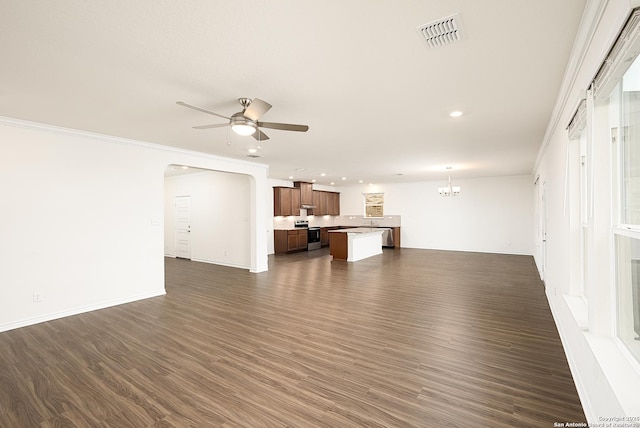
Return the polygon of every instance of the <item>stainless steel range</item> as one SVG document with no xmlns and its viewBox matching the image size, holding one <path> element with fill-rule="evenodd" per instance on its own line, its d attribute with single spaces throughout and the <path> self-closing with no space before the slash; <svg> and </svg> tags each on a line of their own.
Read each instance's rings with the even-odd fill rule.
<svg viewBox="0 0 640 428">
<path fill-rule="evenodd" d="M 308 230 L 308 250 L 316 250 L 321 248 L 320 229 L 320 227 L 309 227 Z"/>
<path fill-rule="evenodd" d="M 307 220 L 297 220 L 293 223 L 295 228 L 305 228 L 308 230 L 307 237 L 308 235 L 307 244 L 307 250 L 316 250 L 321 248 L 320 231 L 320 227 L 309 227 Z"/>
</svg>

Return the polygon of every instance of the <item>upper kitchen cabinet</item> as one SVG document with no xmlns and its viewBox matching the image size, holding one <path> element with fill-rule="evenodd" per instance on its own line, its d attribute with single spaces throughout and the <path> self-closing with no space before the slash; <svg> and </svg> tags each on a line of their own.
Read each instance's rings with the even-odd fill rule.
<svg viewBox="0 0 640 428">
<path fill-rule="evenodd" d="M 278 187 L 274 187 L 274 216 L 296 216 L 300 215 L 301 193 L 299 188 Z"/>
<path fill-rule="evenodd" d="M 309 206 L 313 206 L 313 196 L 312 183 L 300 182 L 294 182 L 294 186 L 300 189 L 300 203 L 302 207 Z"/>
<path fill-rule="evenodd" d="M 336 216 L 340 215 L 340 194 L 336 192 L 318 191 L 314 190 L 313 193 L 313 214 L 321 216 L 325 215 L 329 215 Z"/>
<path fill-rule="evenodd" d="M 303 182 L 294 182 L 294 188 L 286 187 L 274 187 L 274 216 L 299 216 L 301 213 L 300 208 L 308 208 L 308 215 L 325 216 L 323 215 L 340 216 L 340 194 L 336 192 L 321 191 L 312 189 L 312 184 Z"/>
<path fill-rule="evenodd" d="M 314 205 L 313 211 L 313 215 L 319 216 L 326 215 L 326 203 L 325 192 L 321 191 L 314 190 L 312 193 L 313 207 Z"/>
<path fill-rule="evenodd" d="M 340 194 L 336 192 L 327 192 L 327 207 L 328 215 L 336 216 L 340 216 Z"/>
</svg>

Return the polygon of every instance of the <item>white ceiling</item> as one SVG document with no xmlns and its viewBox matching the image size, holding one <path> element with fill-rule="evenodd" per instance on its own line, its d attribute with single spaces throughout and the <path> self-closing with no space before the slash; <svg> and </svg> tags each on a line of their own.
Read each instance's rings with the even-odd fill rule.
<svg viewBox="0 0 640 428">
<path fill-rule="evenodd" d="M 237 97 L 261 98 L 274 106 L 261 120 L 310 125 L 308 133 L 263 130 L 271 139 L 261 143 L 259 162 L 269 164 L 271 178 L 317 179 L 320 184 L 353 185 L 358 179 L 373 183 L 438 179 L 445 177 L 444 166 L 454 166 L 454 178 L 529 174 L 546 130 L 586 0 L 354 0 L 346 1 L 254 0 L 234 1 L 212 0 L 1 0 L 0 5 L 0 115 L 250 160 L 246 150 L 257 145 L 256 139 L 229 134 L 228 128 L 197 130 L 191 126 L 225 122 L 219 118 L 176 105 L 179 100 L 229 116 L 241 109 Z M 444 47 L 427 48 L 415 27 L 459 12 L 466 39 Z M 448 116 L 451 110 L 462 110 L 465 114 L 456 120 Z"/>
</svg>

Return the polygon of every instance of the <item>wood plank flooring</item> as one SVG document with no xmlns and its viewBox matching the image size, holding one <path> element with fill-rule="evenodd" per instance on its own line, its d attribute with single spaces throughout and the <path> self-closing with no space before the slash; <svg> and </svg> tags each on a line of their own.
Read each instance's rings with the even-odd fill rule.
<svg viewBox="0 0 640 428">
<path fill-rule="evenodd" d="M 0 427 L 499 427 L 553 427 L 554 422 L 585 422 L 585 418 L 532 257 L 406 249 L 385 249 L 383 254 L 355 263 L 332 261 L 326 249 L 316 251 L 269 257 L 269 272 L 253 274 L 237 269 L 176 259 L 166 259 L 167 295 L 0 333 Z"/>
</svg>

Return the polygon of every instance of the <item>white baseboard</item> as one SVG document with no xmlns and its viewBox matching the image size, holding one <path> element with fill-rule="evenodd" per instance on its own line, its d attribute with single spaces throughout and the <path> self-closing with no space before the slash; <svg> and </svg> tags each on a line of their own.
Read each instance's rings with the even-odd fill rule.
<svg viewBox="0 0 640 428">
<path fill-rule="evenodd" d="M 231 263 L 227 263 L 220 261 L 205 259 L 193 258 L 190 260 L 197 262 L 207 263 L 212 264 L 224 266 L 248 270 L 250 269 L 250 266 L 244 265 L 240 265 Z"/>
<path fill-rule="evenodd" d="M 64 311 L 45 314 L 38 316 L 0 325 L 0 332 L 7 331 L 40 323 L 92 311 L 106 308 L 149 298 L 161 296 L 167 294 L 164 289 L 160 292 L 145 293 L 137 295 L 129 296 L 123 298 L 75 308 L 72 308 Z"/>
</svg>

